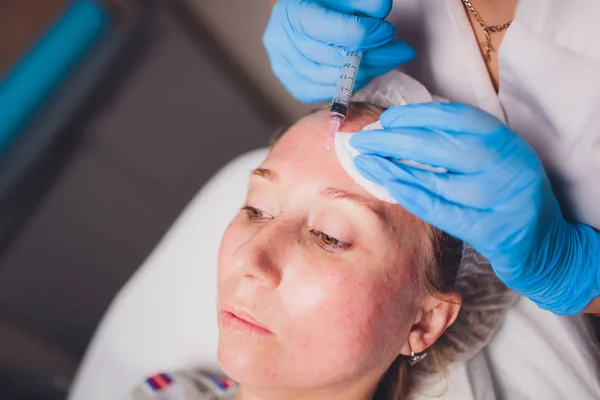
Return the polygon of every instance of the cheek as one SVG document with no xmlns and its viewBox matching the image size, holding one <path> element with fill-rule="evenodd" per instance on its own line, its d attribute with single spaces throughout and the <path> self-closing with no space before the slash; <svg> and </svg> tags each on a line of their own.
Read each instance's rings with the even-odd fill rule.
<svg viewBox="0 0 600 400">
<path fill-rule="evenodd" d="M 396 357 L 408 331 L 412 292 L 410 288 L 410 278 L 405 273 L 392 271 L 388 274 L 370 274 L 363 271 L 353 274 L 341 267 L 327 271 L 319 270 L 312 274 L 306 272 L 292 277 L 294 282 L 283 289 L 285 294 L 283 307 L 294 327 L 292 339 L 298 351 L 306 352 L 305 357 L 314 360 L 319 359 L 321 363 L 331 369 L 342 371 L 352 364 L 359 368 L 373 367 L 379 363 L 386 362 Z"/>
<path fill-rule="evenodd" d="M 390 329 L 395 330 L 401 321 L 399 317 L 402 311 L 409 307 L 410 299 L 410 288 L 398 274 L 385 274 L 374 277 L 349 276 L 332 276 L 328 290 L 331 302 L 326 303 L 325 317 L 329 317 L 334 325 L 342 327 L 349 332 L 354 332 L 350 339 L 355 340 L 357 336 L 367 340 L 380 336 Z"/>
<path fill-rule="evenodd" d="M 324 303 L 321 318 L 330 321 L 331 324 L 350 334 L 348 339 L 352 340 L 356 337 L 365 334 L 362 332 L 373 332 L 375 322 L 382 313 L 384 300 L 382 296 L 376 295 L 380 286 L 380 282 L 368 280 L 353 276 L 349 277 L 345 276 L 337 276 L 333 274 L 328 283 L 330 284 L 327 291 L 329 294 L 329 301 Z"/>
</svg>

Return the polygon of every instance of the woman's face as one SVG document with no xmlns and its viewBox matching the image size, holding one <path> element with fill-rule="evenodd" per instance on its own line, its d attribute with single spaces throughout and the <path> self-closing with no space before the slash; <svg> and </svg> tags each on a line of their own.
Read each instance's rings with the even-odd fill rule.
<svg viewBox="0 0 600 400">
<path fill-rule="evenodd" d="M 415 318 L 419 296 L 415 265 L 420 254 L 428 250 L 428 231 L 425 224 L 399 207 L 379 201 L 354 183 L 339 164 L 334 151 L 325 149 L 325 137 L 329 120 L 326 112 L 318 112 L 302 119 L 281 138 L 262 165 L 251 176 L 245 206 L 231 223 L 224 235 L 220 251 L 218 285 L 219 329 L 219 359 L 224 372 L 244 386 L 259 388 L 324 388 L 381 376 L 397 356 L 406 349 L 406 338 Z M 377 118 L 363 115 L 346 122 L 341 130 L 357 131 Z"/>
</svg>

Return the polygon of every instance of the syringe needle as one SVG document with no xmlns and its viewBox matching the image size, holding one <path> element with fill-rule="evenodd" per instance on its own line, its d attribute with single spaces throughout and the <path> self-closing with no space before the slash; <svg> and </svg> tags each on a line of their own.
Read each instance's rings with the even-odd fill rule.
<svg viewBox="0 0 600 400">
<path fill-rule="evenodd" d="M 327 136 L 326 149 L 328 150 L 333 147 L 335 139 L 335 136 L 339 129 L 341 124 L 340 120 L 334 117 L 332 117 L 330 121 L 328 134 Z"/>
</svg>

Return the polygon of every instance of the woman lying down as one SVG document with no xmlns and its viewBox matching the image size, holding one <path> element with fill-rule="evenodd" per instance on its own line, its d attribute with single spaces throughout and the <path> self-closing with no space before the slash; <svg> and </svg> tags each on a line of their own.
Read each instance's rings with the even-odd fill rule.
<svg viewBox="0 0 600 400">
<path fill-rule="evenodd" d="M 464 279 L 457 279 L 463 254 L 462 243 L 414 217 L 399 206 L 379 200 L 355 183 L 340 165 L 335 151 L 326 149 L 325 142 L 329 120 L 328 111 L 318 110 L 303 118 L 280 137 L 266 159 L 250 176 L 246 202 L 223 235 L 218 266 L 218 293 L 219 359 L 223 372 L 232 380 L 220 379 L 194 372 L 182 372 L 151 377 L 132 394 L 132 399 L 172 399 L 176 400 L 237 399 L 245 400 L 296 399 L 362 400 L 369 399 L 407 399 L 428 392 L 418 383 L 432 372 L 442 380 L 447 363 L 471 355 L 484 345 L 497 325 L 503 308 L 514 297 L 493 276 L 488 268 L 469 268 L 477 259 L 463 260 L 461 271 L 468 271 Z M 342 131 L 355 132 L 376 121 L 384 109 L 367 103 L 351 103 Z M 477 301 L 477 309 L 467 314 L 461 312 L 461 304 Z M 435 394 L 441 395 L 447 385 L 438 385 Z M 486 302 L 495 304 L 494 311 L 485 309 Z"/>
</svg>

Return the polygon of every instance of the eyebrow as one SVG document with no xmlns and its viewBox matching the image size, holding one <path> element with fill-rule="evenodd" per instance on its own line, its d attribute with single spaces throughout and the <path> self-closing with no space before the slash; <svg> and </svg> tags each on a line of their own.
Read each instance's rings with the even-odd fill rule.
<svg viewBox="0 0 600 400">
<path fill-rule="evenodd" d="M 334 199 L 342 199 L 354 201 L 367 209 L 376 215 L 379 219 L 384 220 L 384 216 L 382 212 L 378 208 L 373 207 L 372 202 L 366 198 L 360 195 L 353 193 L 340 189 L 330 187 L 321 191 L 320 194 L 323 197 Z"/>
<path fill-rule="evenodd" d="M 368 210 L 376 215 L 381 221 L 385 221 L 384 215 L 382 211 L 372 206 L 372 202 L 363 196 L 340 189 L 330 187 L 319 192 L 320 196 L 331 199 L 343 199 L 352 201 L 364 207 Z M 273 170 L 264 168 L 257 168 L 252 171 L 252 175 L 255 175 L 277 184 L 279 180 L 279 176 L 277 172 Z"/>
<path fill-rule="evenodd" d="M 261 177 L 272 182 L 277 183 L 279 179 L 279 177 L 278 173 L 272 170 L 263 168 L 257 168 L 252 171 L 252 175 L 260 176 Z"/>
</svg>

